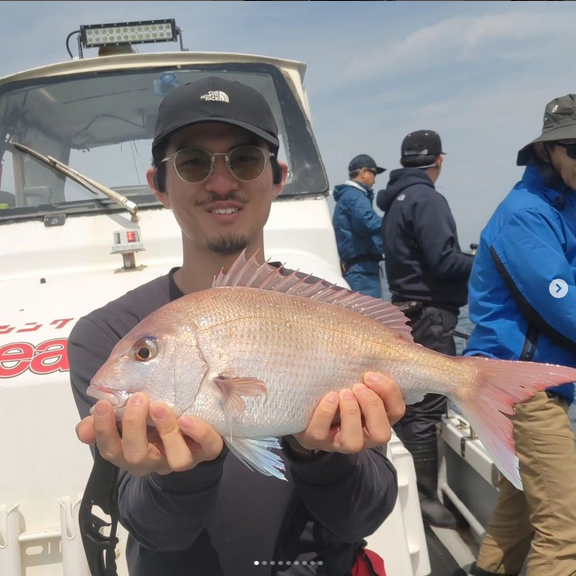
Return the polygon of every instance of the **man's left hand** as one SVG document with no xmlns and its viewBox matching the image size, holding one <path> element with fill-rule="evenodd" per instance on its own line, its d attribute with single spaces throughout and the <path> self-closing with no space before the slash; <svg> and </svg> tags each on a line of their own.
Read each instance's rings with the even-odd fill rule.
<svg viewBox="0 0 576 576">
<path fill-rule="evenodd" d="M 363 379 L 365 384 L 357 384 L 353 388 L 327 394 L 321 401 L 316 410 L 307 429 L 293 436 L 305 450 L 317 450 L 350 454 L 385 444 L 391 439 L 391 426 L 401 419 L 405 412 L 405 405 L 398 385 L 391 379 L 384 375 L 375 373 L 366 373 Z M 340 411 L 340 421 L 336 422 L 338 407 Z"/>
</svg>

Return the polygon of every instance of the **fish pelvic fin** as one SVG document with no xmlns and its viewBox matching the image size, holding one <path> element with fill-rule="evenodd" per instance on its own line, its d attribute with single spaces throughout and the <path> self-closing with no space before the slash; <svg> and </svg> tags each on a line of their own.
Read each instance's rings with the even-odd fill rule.
<svg viewBox="0 0 576 576">
<path fill-rule="evenodd" d="M 246 261 L 245 249 L 232 265 L 227 273 L 221 272 L 214 280 L 212 287 L 248 287 L 279 292 L 332 304 L 358 313 L 377 321 L 396 332 L 403 338 L 409 342 L 413 342 L 411 328 L 407 325 L 408 319 L 396 306 L 379 298 L 375 298 L 337 286 L 326 281 L 298 271 L 288 271 L 284 267 L 276 268 L 268 263 L 260 264 L 256 261 L 257 253 Z"/>
<path fill-rule="evenodd" d="M 272 449 L 281 449 L 278 439 L 273 437 L 267 438 L 245 438 L 226 436 L 224 440 L 230 451 L 242 462 L 249 468 L 259 472 L 267 476 L 273 476 L 279 479 L 287 481 L 284 474 L 285 466 L 281 457 L 277 454 L 270 451 Z"/>
<path fill-rule="evenodd" d="M 482 442 L 489 455 L 499 469 L 516 488 L 522 489 L 522 482 L 520 477 L 513 433 L 513 424 L 510 418 L 514 413 L 514 406 L 518 403 L 530 400 L 535 394 L 553 386 L 576 381 L 576 369 L 557 365 L 540 363 L 498 360 L 476 357 L 463 357 L 456 360 L 476 369 L 476 388 L 460 394 L 460 399 L 452 398 L 461 409 Z"/>
</svg>

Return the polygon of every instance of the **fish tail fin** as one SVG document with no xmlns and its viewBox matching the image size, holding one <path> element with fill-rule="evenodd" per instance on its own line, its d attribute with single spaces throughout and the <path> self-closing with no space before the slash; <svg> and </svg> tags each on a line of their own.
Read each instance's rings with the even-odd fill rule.
<svg viewBox="0 0 576 576">
<path fill-rule="evenodd" d="M 518 489 L 522 488 L 513 434 L 513 424 L 509 417 L 514 414 L 515 404 L 529 400 L 537 393 L 553 386 L 576 381 L 576 369 L 550 364 L 497 360 L 478 357 L 466 357 L 457 359 L 476 371 L 474 387 L 462 387 L 458 398 L 453 398 L 479 437 L 490 456 L 500 470 Z"/>
</svg>

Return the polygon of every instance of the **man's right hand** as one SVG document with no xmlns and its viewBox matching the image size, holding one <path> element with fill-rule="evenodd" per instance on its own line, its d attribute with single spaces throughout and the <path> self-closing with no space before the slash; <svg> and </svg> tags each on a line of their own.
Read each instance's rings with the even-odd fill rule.
<svg viewBox="0 0 576 576">
<path fill-rule="evenodd" d="M 104 459 L 136 476 L 142 476 L 153 472 L 163 475 L 192 469 L 199 463 L 217 458 L 223 449 L 223 441 L 220 435 L 208 424 L 200 420 L 186 416 L 177 419 L 174 413 L 164 404 L 156 403 L 150 406 L 148 398 L 144 393 L 135 393 L 128 402 L 122 418 L 122 434 L 120 435 L 111 403 L 104 400 L 98 401 L 93 415 L 83 419 L 77 427 L 77 435 L 82 442 L 88 444 L 97 443 L 100 452 Z M 148 415 L 155 424 L 156 430 L 150 433 L 147 426 Z"/>
</svg>

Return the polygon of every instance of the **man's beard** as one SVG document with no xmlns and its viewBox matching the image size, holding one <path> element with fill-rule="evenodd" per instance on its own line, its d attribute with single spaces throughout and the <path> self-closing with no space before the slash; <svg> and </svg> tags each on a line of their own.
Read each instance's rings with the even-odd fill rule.
<svg viewBox="0 0 576 576">
<path fill-rule="evenodd" d="M 248 245 L 248 239 L 245 237 L 237 235 L 231 235 L 207 240 L 207 246 L 211 251 L 221 255 L 227 256 L 241 253 Z"/>
</svg>

